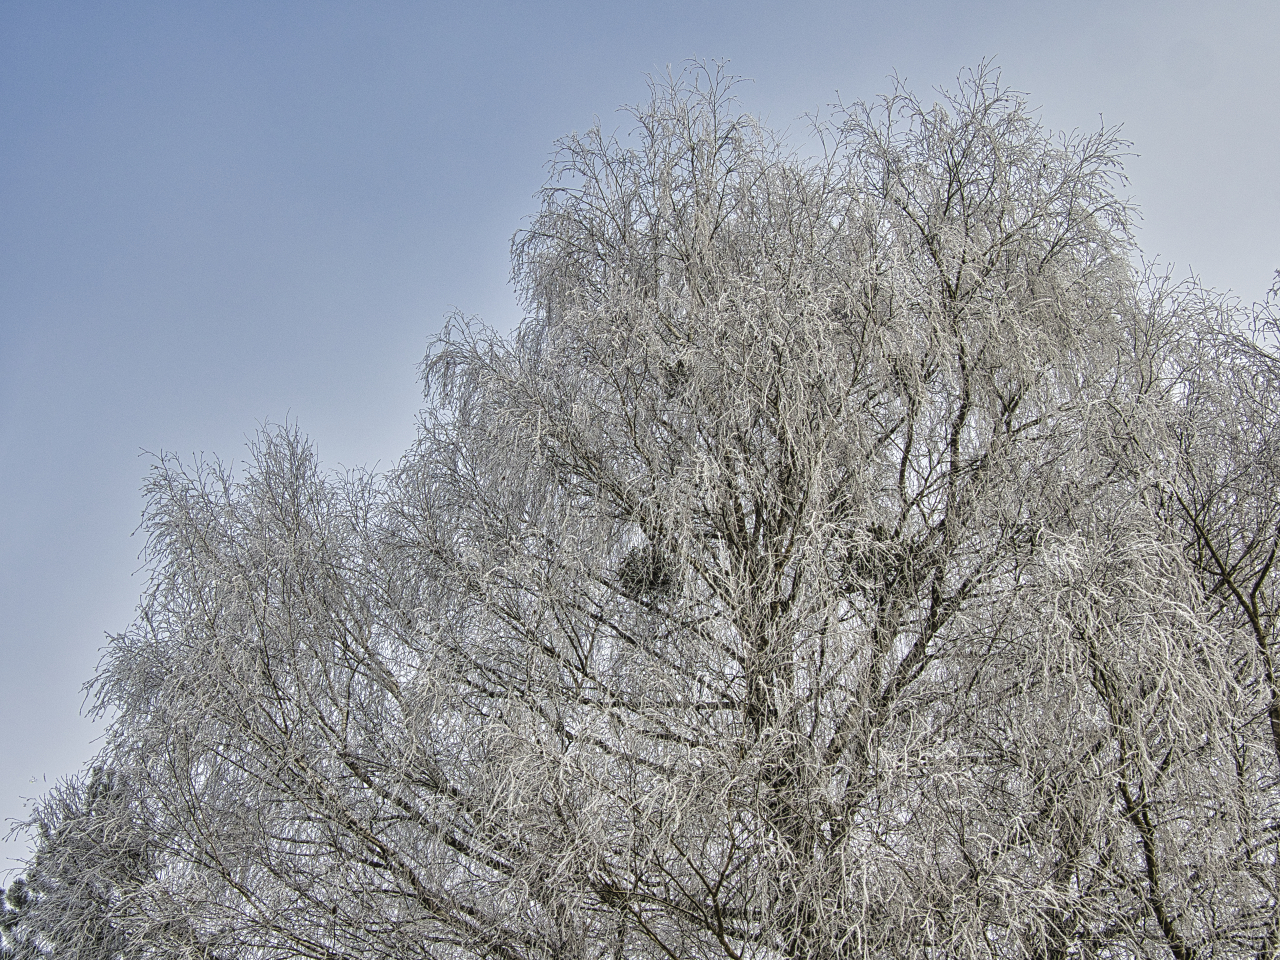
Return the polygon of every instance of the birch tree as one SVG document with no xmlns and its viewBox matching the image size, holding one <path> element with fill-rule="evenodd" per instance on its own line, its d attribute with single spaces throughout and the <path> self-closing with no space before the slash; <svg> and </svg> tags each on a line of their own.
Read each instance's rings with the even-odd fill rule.
<svg viewBox="0 0 1280 960">
<path fill-rule="evenodd" d="M 240 477 L 220 464 L 160 460 L 147 489 L 151 583 L 137 624 L 110 645 L 95 689 L 115 719 L 107 752 L 144 792 L 166 865 L 141 898 L 157 944 L 181 922 L 208 950 L 227 955 L 546 958 L 1263 957 L 1276 952 L 1277 765 L 1265 718 L 1276 697 L 1268 572 L 1274 557 L 1273 485 L 1248 465 L 1269 464 L 1274 405 L 1257 394 L 1246 415 L 1263 432 L 1217 436 L 1235 396 L 1201 389 L 1207 377 L 1253 393 L 1261 356 L 1228 316 L 1199 313 L 1136 273 L 1117 131 L 1050 135 L 1018 96 L 981 68 L 934 105 L 900 87 L 878 102 L 844 107 L 815 130 L 816 156 L 803 156 L 741 111 L 722 72 L 700 67 L 655 83 L 627 138 L 596 128 L 559 143 L 538 213 L 513 243 L 514 276 L 529 318 L 509 337 L 458 317 L 428 352 L 420 438 L 391 476 L 326 477 L 295 429 L 264 434 Z"/>
</svg>

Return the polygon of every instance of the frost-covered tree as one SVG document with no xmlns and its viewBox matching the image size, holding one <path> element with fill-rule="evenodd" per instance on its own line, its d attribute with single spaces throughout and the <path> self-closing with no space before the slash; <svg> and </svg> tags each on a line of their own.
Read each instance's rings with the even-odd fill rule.
<svg viewBox="0 0 1280 960">
<path fill-rule="evenodd" d="M 118 960 L 140 953 L 134 941 L 140 919 L 132 900 L 139 890 L 155 877 L 156 851 L 124 778 L 109 769 L 94 767 L 84 777 L 60 784 L 39 800 L 26 827 L 34 836 L 35 850 L 24 872 L 9 885 L 0 908 L 0 956 L 24 960 L 50 957 L 59 960 Z"/>
<path fill-rule="evenodd" d="M 1253 879 L 1252 896 L 1242 894 L 1237 917 L 1247 941 L 1264 944 L 1258 955 L 1274 956 L 1280 953 L 1280 797 L 1276 789 L 1280 772 L 1280 594 L 1273 574 L 1280 545 L 1280 356 L 1276 349 L 1279 326 L 1273 303 L 1246 308 L 1193 286 L 1172 287 L 1164 283 L 1151 300 L 1166 330 L 1182 341 L 1177 396 L 1180 405 L 1173 418 L 1176 482 L 1168 484 L 1164 499 L 1171 525 L 1183 535 L 1184 551 L 1203 592 L 1204 610 L 1216 627 L 1233 640 L 1230 656 L 1241 708 L 1233 715 L 1229 755 L 1244 807 L 1236 823 L 1231 856 L 1240 857 Z M 1244 801 L 1257 785 L 1264 787 L 1257 800 Z"/>
<path fill-rule="evenodd" d="M 392 476 L 325 476 L 296 430 L 265 433 L 240 477 L 218 463 L 159 462 L 148 485 L 149 586 L 137 624 L 111 644 L 96 683 L 101 706 L 115 712 L 107 753 L 143 795 L 164 863 L 138 900 L 158 949 L 171 929 L 227 956 L 552 958 L 1261 957 L 1276 953 L 1279 752 L 1267 719 L 1278 698 L 1269 572 L 1275 549 L 1274 360 L 1230 303 L 1183 296 L 1135 272 L 1116 131 L 1053 137 L 991 73 L 979 69 L 937 105 L 900 90 L 818 126 L 816 157 L 801 156 L 741 111 L 718 70 L 695 69 L 655 85 L 627 140 L 595 130 L 561 141 L 537 216 L 513 243 L 514 274 L 529 317 L 511 337 L 459 319 L 434 344 L 423 367 L 427 402 L 419 438 Z"/>
</svg>

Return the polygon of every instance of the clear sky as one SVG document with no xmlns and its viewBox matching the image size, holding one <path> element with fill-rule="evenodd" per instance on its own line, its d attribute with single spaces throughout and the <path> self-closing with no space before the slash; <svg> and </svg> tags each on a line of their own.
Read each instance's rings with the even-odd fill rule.
<svg viewBox="0 0 1280 960">
<path fill-rule="evenodd" d="M 0 822 L 25 816 L 24 801 L 89 760 L 103 728 L 80 717 L 82 683 L 92 676 L 105 635 L 126 628 L 145 583 L 136 535 L 149 450 L 239 458 L 260 421 L 296 420 L 328 466 L 391 465 L 412 438 L 419 397 L 416 369 L 428 340 L 454 308 L 507 328 L 520 318 L 507 282 L 509 237 L 532 214 L 554 140 L 593 121 L 626 128 L 617 106 L 645 99 L 645 75 L 692 58 L 728 59 L 746 108 L 775 126 L 803 132 L 805 112 L 886 92 L 894 71 L 920 94 L 990 57 L 1056 129 L 1122 124 L 1135 154 L 1127 164 L 1144 252 L 1248 301 L 1262 298 L 1280 264 L 1280 8 L 1275 0 L 1051 2 L 558 2 L 328 2 L 84 2 L 0 0 Z M 0 842 L 0 876 L 24 848 Z"/>
</svg>

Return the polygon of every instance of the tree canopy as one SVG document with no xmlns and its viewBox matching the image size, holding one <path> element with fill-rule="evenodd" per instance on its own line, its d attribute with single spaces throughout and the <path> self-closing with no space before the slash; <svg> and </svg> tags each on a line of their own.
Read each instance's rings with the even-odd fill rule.
<svg viewBox="0 0 1280 960">
<path fill-rule="evenodd" d="M 513 275 L 528 317 L 510 336 L 455 317 L 426 355 L 420 437 L 390 474 L 326 475 L 296 427 L 264 431 L 243 470 L 162 456 L 146 484 L 149 583 L 136 624 L 110 642 L 92 690 L 111 721 L 103 761 L 130 789 L 119 817 L 145 831 L 148 870 L 122 898 L 129 951 L 224 957 L 620 958 L 1274 957 L 1280 949 L 1280 663 L 1272 572 L 1280 533 L 1277 316 L 1137 265 L 1117 130 L 1054 136 L 990 70 L 976 69 L 934 104 L 898 87 L 878 102 L 839 107 L 803 154 L 740 110 L 730 77 L 705 66 L 654 82 L 624 138 L 597 127 L 559 142 L 536 217 L 513 241 Z"/>
</svg>

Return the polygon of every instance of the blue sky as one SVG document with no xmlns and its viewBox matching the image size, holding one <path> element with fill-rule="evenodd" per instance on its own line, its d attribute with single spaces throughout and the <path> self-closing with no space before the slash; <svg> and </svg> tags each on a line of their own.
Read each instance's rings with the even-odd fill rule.
<svg viewBox="0 0 1280 960">
<path fill-rule="evenodd" d="M 89 759 L 102 728 L 80 717 L 82 683 L 91 677 L 106 634 L 126 628 L 146 579 L 138 558 L 144 451 L 217 454 L 235 461 L 260 421 L 296 420 L 329 466 L 391 465 L 411 439 L 420 396 L 415 372 L 429 338 L 455 308 L 507 328 L 520 318 L 507 282 L 509 237 L 531 213 L 555 139 L 593 122 L 626 128 L 615 107 L 645 98 L 645 75 L 692 58 L 728 59 L 748 111 L 802 134 L 805 112 L 886 92 L 893 71 L 922 93 L 989 57 L 1056 129 L 1119 123 L 1133 144 L 1129 192 L 1144 214 L 1138 241 L 1148 255 L 1248 300 L 1261 298 L 1280 264 L 1280 4 L 1266 2 L 697 2 L 244 2 L 84 3 L 0 1 L 0 771 L 0 821 L 24 816 L 24 801 Z M 0 876 L 24 847 L 0 842 Z"/>
</svg>

